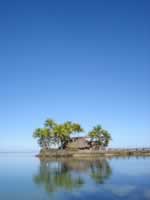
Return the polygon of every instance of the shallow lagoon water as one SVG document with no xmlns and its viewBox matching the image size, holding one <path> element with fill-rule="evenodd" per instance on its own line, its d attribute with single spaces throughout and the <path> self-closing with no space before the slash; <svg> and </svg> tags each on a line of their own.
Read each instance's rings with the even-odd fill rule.
<svg viewBox="0 0 150 200">
<path fill-rule="evenodd" d="M 137 200 L 150 200 L 150 157 L 144 157 L 116 158 L 106 159 L 102 158 L 96 159 L 54 159 L 47 161 L 41 161 L 32 154 L 0 154 L 0 199 L 5 200 L 49 200 L 47 199 L 56 200 L 81 200 L 85 199 L 88 200 L 93 199 L 97 200 L 100 199 L 107 200 L 105 199 L 114 200 L 120 199 Z"/>
</svg>

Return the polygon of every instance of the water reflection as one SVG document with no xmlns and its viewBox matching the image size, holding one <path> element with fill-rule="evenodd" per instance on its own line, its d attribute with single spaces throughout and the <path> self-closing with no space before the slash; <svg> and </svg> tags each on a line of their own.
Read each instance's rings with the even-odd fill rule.
<svg viewBox="0 0 150 200">
<path fill-rule="evenodd" d="M 73 178 L 71 173 L 68 168 L 66 163 L 64 163 L 53 161 L 54 162 L 41 161 L 40 166 L 39 173 L 35 176 L 34 177 L 34 182 L 39 185 L 43 185 L 47 192 L 52 192 L 56 191 L 59 188 L 66 188 L 64 189 L 72 190 L 73 188 L 77 188 L 81 186 L 83 184 L 83 180 L 80 177 L 80 176 Z"/>
<path fill-rule="evenodd" d="M 104 183 L 106 179 L 107 179 L 111 176 L 112 172 L 111 168 L 109 164 L 106 159 L 94 160 L 89 160 L 81 159 L 83 160 L 69 159 L 62 159 L 60 160 L 48 160 L 50 161 L 42 160 L 40 162 L 40 166 L 37 174 L 33 177 L 34 183 L 45 188 L 45 190 L 49 193 L 57 191 L 61 189 L 64 189 L 70 191 L 81 188 L 86 182 L 87 179 L 91 179 L 89 180 L 96 182 L 94 183 L 100 184 Z"/>
<path fill-rule="evenodd" d="M 88 160 L 84 159 L 80 160 L 74 159 L 40 161 L 36 158 L 32 156 L 20 156 L 13 155 L 9 156 L 0 156 L 0 199 L 4 200 L 8 200 L 12 199 L 17 200 L 34 200 L 32 199 L 41 200 L 76 200 L 74 199 L 82 200 L 84 199 L 89 200 L 93 199 L 97 200 L 99 199 L 108 200 L 150 200 L 150 157 L 145 158 L 139 157 L 141 158 L 131 157 L 128 159 L 127 157 L 121 158 L 101 159 L 93 160 L 95 159 Z"/>
</svg>

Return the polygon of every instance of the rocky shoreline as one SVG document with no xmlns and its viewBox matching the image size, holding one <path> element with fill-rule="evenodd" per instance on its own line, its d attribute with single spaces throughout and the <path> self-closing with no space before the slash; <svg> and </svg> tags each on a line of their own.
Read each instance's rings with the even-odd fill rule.
<svg viewBox="0 0 150 200">
<path fill-rule="evenodd" d="M 107 150 L 103 151 L 93 150 L 79 150 L 75 151 L 69 150 L 41 150 L 39 154 L 37 155 L 36 156 L 40 158 L 44 158 L 59 157 L 99 157 L 106 156 L 104 157 L 121 156 L 150 156 L 150 149 L 120 149 L 115 149 L 113 150 Z"/>
</svg>

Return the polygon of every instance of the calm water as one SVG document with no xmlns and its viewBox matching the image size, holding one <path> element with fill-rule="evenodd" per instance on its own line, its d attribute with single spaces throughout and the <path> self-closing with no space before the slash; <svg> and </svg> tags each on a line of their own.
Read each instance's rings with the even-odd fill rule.
<svg viewBox="0 0 150 200">
<path fill-rule="evenodd" d="M 150 158 L 134 158 L 136 157 L 128 158 L 115 158 L 107 160 L 105 159 L 87 160 L 74 160 L 70 159 L 64 160 L 60 160 L 42 161 L 29 154 L 17 154 L 11 155 L 5 154 L 0 154 L 0 200 L 49 200 L 47 199 L 55 200 L 76 200 L 74 199 L 82 200 L 84 199 L 89 200 L 93 199 L 96 200 L 100 199 L 104 200 L 106 199 L 113 200 L 122 199 L 139 200 L 150 199 Z"/>
</svg>

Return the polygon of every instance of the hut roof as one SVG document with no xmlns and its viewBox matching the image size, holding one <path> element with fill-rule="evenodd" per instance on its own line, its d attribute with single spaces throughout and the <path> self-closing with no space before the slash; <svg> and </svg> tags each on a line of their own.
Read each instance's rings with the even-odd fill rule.
<svg viewBox="0 0 150 200">
<path fill-rule="evenodd" d="M 89 146 L 87 141 L 83 138 L 79 138 L 78 140 L 68 143 L 67 147 L 73 149 L 82 149 L 90 147 Z"/>
</svg>

